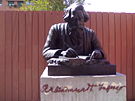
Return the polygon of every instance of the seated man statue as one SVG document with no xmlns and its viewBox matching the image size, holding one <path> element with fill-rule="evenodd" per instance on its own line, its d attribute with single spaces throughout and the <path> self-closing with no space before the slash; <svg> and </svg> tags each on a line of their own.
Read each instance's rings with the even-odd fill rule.
<svg viewBox="0 0 135 101">
<path fill-rule="evenodd" d="M 93 30 L 86 27 L 85 27 L 84 23 L 88 21 L 89 17 L 85 10 L 84 9 L 83 5 L 79 4 L 75 4 L 68 7 L 65 12 L 64 19 L 65 23 L 54 24 L 50 29 L 46 42 L 44 46 L 43 52 L 43 56 L 48 60 L 52 58 L 58 58 L 61 56 L 69 58 L 75 58 L 79 56 L 87 56 L 86 60 L 89 61 L 90 61 L 91 58 L 96 59 L 105 59 L 103 51 L 99 42 L 94 31 Z"/>
</svg>

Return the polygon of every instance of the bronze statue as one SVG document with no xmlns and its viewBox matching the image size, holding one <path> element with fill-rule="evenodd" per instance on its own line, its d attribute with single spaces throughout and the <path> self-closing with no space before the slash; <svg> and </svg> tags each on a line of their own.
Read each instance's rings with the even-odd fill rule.
<svg viewBox="0 0 135 101">
<path fill-rule="evenodd" d="M 115 74 L 116 72 L 116 66 L 114 65 L 104 65 L 109 63 L 105 58 L 104 53 L 99 42 L 95 33 L 93 30 L 88 28 L 84 26 L 84 23 L 88 21 L 89 17 L 85 10 L 83 6 L 79 4 L 73 4 L 67 8 L 65 13 L 64 18 L 65 23 L 54 24 L 50 29 L 43 51 L 43 55 L 48 62 L 48 69 L 49 75 L 80 75 L 106 74 Z M 101 68 L 102 66 L 102 70 L 97 68 Z M 94 67 L 95 69 L 92 68 Z M 110 67 L 112 68 L 107 68 Z"/>
<path fill-rule="evenodd" d="M 85 27 L 84 24 L 84 23 L 88 21 L 89 17 L 84 8 L 82 5 L 76 4 L 75 6 L 71 6 L 66 9 L 66 12 L 64 16 L 64 21 L 67 23 L 61 23 L 53 25 L 50 30 L 45 44 L 44 46 L 43 55 L 47 60 L 51 58 L 58 58 L 59 56 L 72 57 L 76 57 L 80 55 L 85 56 L 89 56 L 94 57 L 92 58 L 99 59 L 104 58 L 104 54 L 99 42 L 94 31 L 91 29 Z M 92 53 L 92 56 L 91 55 Z"/>
</svg>

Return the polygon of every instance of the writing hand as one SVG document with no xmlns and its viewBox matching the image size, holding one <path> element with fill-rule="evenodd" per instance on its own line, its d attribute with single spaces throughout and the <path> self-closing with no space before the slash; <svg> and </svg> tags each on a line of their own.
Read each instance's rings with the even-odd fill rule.
<svg viewBox="0 0 135 101">
<path fill-rule="evenodd" d="M 70 48 L 69 47 L 66 51 L 62 51 L 61 54 L 66 57 L 77 57 L 78 55 L 74 49 Z"/>
</svg>

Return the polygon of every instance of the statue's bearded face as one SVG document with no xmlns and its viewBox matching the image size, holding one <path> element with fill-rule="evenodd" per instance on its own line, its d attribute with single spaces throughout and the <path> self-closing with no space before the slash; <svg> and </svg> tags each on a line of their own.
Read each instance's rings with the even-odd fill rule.
<svg viewBox="0 0 135 101">
<path fill-rule="evenodd" d="M 78 10 L 73 12 L 73 17 L 71 18 L 69 22 L 71 28 L 72 27 L 80 27 L 80 28 L 84 27 L 84 14 L 82 10 Z"/>
</svg>

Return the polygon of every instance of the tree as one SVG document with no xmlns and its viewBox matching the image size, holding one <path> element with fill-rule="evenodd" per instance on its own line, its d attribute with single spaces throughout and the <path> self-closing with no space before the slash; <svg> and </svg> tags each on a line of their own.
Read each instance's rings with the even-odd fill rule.
<svg viewBox="0 0 135 101">
<path fill-rule="evenodd" d="M 85 0 L 64 0 L 64 3 L 67 7 L 72 4 L 76 2 L 78 2 L 82 4 L 83 4 Z"/>
<path fill-rule="evenodd" d="M 44 11 L 52 10 L 57 11 L 55 10 L 59 11 L 62 10 L 66 7 L 63 3 L 63 0 L 31 0 L 30 2 L 28 0 L 26 0 L 24 4 L 23 4 L 21 8 L 20 6 L 20 10 L 33 11 L 42 11 L 46 10 Z M 27 4 L 28 2 L 29 2 L 29 4 Z"/>
<path fill-rule="evenodd" d="M 20 10 L 33 11 L 61 11 L 65 9 L 63 8 L 65 8 L 71 4 L 75 2 L 83 2 L 86 0 L 63 0 L 65 1 L 61 0 L 32 0 L 30 1 L 26 0 L 24 4 L 23 4 L 21 8 L 20 6 Z M 30 2 L 29 3 L 29 4 L 26 3 Z"/>
</svg>

